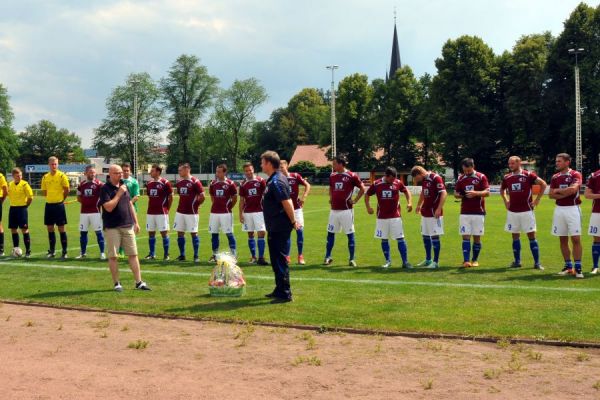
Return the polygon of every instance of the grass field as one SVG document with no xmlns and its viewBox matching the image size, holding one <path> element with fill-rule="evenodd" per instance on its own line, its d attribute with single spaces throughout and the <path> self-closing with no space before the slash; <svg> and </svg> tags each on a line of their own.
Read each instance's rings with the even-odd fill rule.
<svg viewBox="0 0 600 400">
<path fill-rule="evenodd" d="M 30 260 L 6 258 L 0 262 L 0 299 L 175 315 L 318 325 L 330 328 L 341 327 L 548 339 L 593 341 L 600 342 L 598 312 L 600 278 L 587 274 L 584 280 L 555 276 L 563 266 L 557 239 L 549 234 L 554 204 L 546 197 L 537 212 L 539 240 L 545 272 L 533 271 L 530 250 L 523 239 L 523 269 L 519 271 L 506 270 L 512 259 L 511 236 L 502 231 L 506 212 L 498 196 L 490 197 L 480 268 L 465 270 L 457 268 L 462 261 L 461 240 L 457 232 L 459 205 L 450 199 L 445 210 L 445 235 L 442 239 L 441 269 L 435 271 L 419 270 L 404 271 L 399 268 L 400 258 L 393 245 L 393 269 L 381 270 L 383 259 L 379 242 L 372 237 L 376 218 L 367 214 L 363 202 L 357 207 L 355 215 L 357 233 L 357 268 L 347 267 L 346 235 L 338 235 L 333 255 L 334 265 L 322 267 L 328 210 L 327 198 L 322 191 L 311 196 L 305 207 L 306 230 L 305 239 L 306 266 L 292 266 L 292 285 L 295 301 L 289 304 L 271 305 L 263 295 L 273 289 L 273 279 L 270 267 L 250 266 L 243 262 L 249 257 L 246 239 L 238 223 L 235 227 L 241 263 L 248 282 L 247 295 L 241 298 L 212 298 L 208 296 L 207 281 L 211 266 L 206 261 L 198 266 L 188 262 L 142 262 L 144 278 L 153 288 L 152 292 L 134 292 L 131 274 L 122 262 L 122 280 L 126 290 L 120 294 L 114 292 L 106 263 L 99 261 L 95 237 L 91 233 L 87 260 L 76 261 L 79 243 L 77 228 L 78 204 L 69 204 L 69 260 L 46 260 L 47 238 L 43 224 L 43 198 L 36 198 L 29 212 L 34 256 Z M 410 259 L 415 264 L 423 259 L 424 252 L 419 231 L 419 216 L 403 213 Z M 210 255 L 210 240 L 206 231 L 208 206 L 201 207 L 201 257 L 204 262 Z M 584 236 L 584 271 L 589 273 L 591 237 Z M 143 228 L 138 238 L 140 256 L 147 255 L 147 235 Z M 590 203 L 583 203 L 584 227 L 589 219 Z M 177 256 L 177 245 L 172 232 L 171 256 Z M 6 249 L 11 249 L 10 234 L 6 234 Z M 158 255 L 163 256 L 160 238 L 157 242 Z M 140 201 L 140 209 L 145 210 L 145 198 Z M 191 255 L 191 244 L 188 238 L 188 259 Z M 296 255 L 294 243 L 291 259 Z M 223 236 L 220 244 L 227 245 Z M 144 211 L 139 218 L 144 222 Z"/>
</svg>

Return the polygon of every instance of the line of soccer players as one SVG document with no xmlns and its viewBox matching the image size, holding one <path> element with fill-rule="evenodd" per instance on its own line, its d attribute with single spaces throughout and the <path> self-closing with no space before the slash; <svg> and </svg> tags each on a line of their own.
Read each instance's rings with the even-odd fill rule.
<svg viewBox="0 0 600 400">
<path fill-rule="evenodd" d="M 366 190 L 358 175 L 348 170 L 343 156 L 333 159 L 329 188 L 330 210 L 324 266 L 333 263 L 331 256 L 335 241 L 335 234 L 342 231 L 348 236 L 349 266 L 355 266 L 354 206 L 364 194 L 367 213 L 375 214 L 369 200 L 374 195 L 377 200 L 377 216 L 375 237 L 381 241 L 385 269 L 391 266 L 390 238 L 396 241 L 403 268 L 410 269 L 401 213 L 400 192 L 405 196 L 407 213 L 412 211 L 412 196 L 393 168 L 387 168 L 384 177 L 376 181 Z M 213 262 L 220 247 L 219 233 L 225 233 L 231 254 L 237 255 L 237 245 L 233 230 L 233 209 L 240 195 L 239 216 L 243 231 L 248 232 L 248 246 L 251 256 L 250 262 L 265 266 L 265 225 L 262 211 L 262 199 L 265 189 L 265 180 L 255 174 L 252 164 L 248 163 L 243 166 L 245 178 L 238 189 L 236 183 L 227 178 L 227 165 L 217 165 L 215 178 L 208 187 L 212 202 L 209 220 L 213 256 L 208 260 Z M 500 193 L 507 210 L 505 230 L 512 234 L 514 259 L 510 268 L 522 268 L 520 233 L 527 233 L 535 269 L 542 270 L 534 210 L 544 195 L 547 183 L 533 172 L 522 169 L 519 157 L 513 156 L 508 159 L 509 173 L 503 177 Z M 556 156 L 556 173 L 551 179 L 549 197 L 556 201 L 551 233 L 560 238 L 560 245 L 565 264 L 560 274 L 583 278 L 582 263 L 580 195 L 581 174 L 570 168 L 571 157 L 564 152 Z M 490 193 L 487 176 L 475 170 L 474 159 L 466 158 L 461 162 L 462 172 L 457 181 L 454 196 L 461 201 L 459 233 L 462 237 L 463 268 L 477 267 L 484 233 L 485 199 Z M 411 171 L 414 184 L 422 186 L 415 211 L 421 215 L 421 230 L 426 257 L 417 267 L 438 269 L 441 249 L 440 236 L 444 235 L 443 210 L 447 194 L 442 176 L 416 165 Z M 192 176 L 189 163 L 179 165 L 179 179 L 175 186 L 179 199 L 173 227 L 177 233 L 178 261 L 185 261 L 186 233 L 190 233 L 195 263 L 199 261 L 198 212 L 206 197 L 201 181 Z M 163 260 L 170 260 L 169 212 L 173 203 L 174 189 L 169 181 L 161 176 L 163 168 L 154 164 L 150 171 L 151 180 L 145 184 L 148 197 L 147 222 L 149 253 L 145 259 L 156 260 L 156 230 L 162 235 Z M 58 168 L 58 159 L 52 156 L 49 160 L 49 172 L 42 178 L 41 189 L 46 201 L 44 217 L 49 243 L 48 258 L 55 257 L 56 240 L 55 225 L 59 231 L 63 259 L 67 258 L 67 243 L 65 202 L 69 192 L 69 180 Z M 87 166 L 84 179 L 77 188 L 77 201 L 81 203 L 80 224 L 80 258 L 86 258 L 89 230 L 94 229 L 100 250 L 101 259 L 105 259 L 101 216 L 98 201 L 103 183 L 97 179 L 95 168 Z M 2 202 L 7 196 L 10 201 L 9 222 L 14 248 L 19 246 L 18 228 L 22 231 L 27 258 L 31 255 L 27 209 L 33 199 L 33 192 L 16 167 L 12 172 L 13 180 L 9 184 L 0 173 L 0 190 Z M 300 174 L 287 171 L 287 162 L 282 161 L 281 170 L 290 183 L 296 218 L 301 228 L 297 232 L 298 264 L 304 264 L 303 250 L 304 234 L 303 205 L 310 192 L 310 185 Z M 594 200 L 588 234 L 594 237 L 592 249 L 593 261 L 592 274 L 597 274 L 600 255 L 600 170 L 589 176 L 584 197 Z M 123 164 L 123 178 L 135 206 L 140 194 L 138 181 L 132 176 L 130 164 Z M 0 254 L 4 255 L 4 233 L 0 222 Z M 539 190 L 534 199 L 534 184 Z M 300 196 L 300 186 L 304 186 L 304 192 Z M 286 257 L 290 262 L 290 248 Z"/>
</svg>

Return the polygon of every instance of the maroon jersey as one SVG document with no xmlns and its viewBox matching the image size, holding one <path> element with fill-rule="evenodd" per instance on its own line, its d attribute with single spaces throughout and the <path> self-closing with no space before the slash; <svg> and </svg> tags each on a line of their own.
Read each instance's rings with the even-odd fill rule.
<svg viewBox="0 0 600 400">
<path fill-rule="evenodd" d="M 379 179 L 370 186 L 367 192 L 368 196 L 376 195 L 378 203 L 377 212 L 377 219 L 383 219 L 400 218 L 400 213 L 398 208 L 400 197 L 400 192 L 406 193 L 407 189 L 401 180 L 395 179 L 392 183 L 388 183 L 383 179 Z"/>
<path fill-rule="evenodd" d="M 147 214 L 152 215 L 169 214 L 168 204 L 168 200 L 173 191 L 171 183 L 166 178 L 159 178 L 159 180 L 153 180 L 146 183 L 147 194 L 149 198 L 148 203 Z"/>
<path fill-rule="evenodd" d="M 298 173 L 290 172 L 287 177 L 289 186 L 291 190 L 290 197 L 293 203 L 295 210 L 303 207 L 299 202 L 299 186 L 301 185 L 306 186 L 306 180 Z"/>
<path fill-rule="evenodd" d="M 580 184 L 582 183 L 582 177 L 580 173 L 575 170 L 570 169 L 564 173 L 557 173 L 552 176 L 550 187 L 552 189 L 557 189 L 555 188 L 563 189 L 567 188 L 577 183 Z M 561 206 L 572 206 L 581 204 L 581 201 L 578 190 L 576 194 L 560 199 L 556 199 L 556 205 Z"/>
<path fill-rule="evenodd" d="M 467 191 L 481 191 L 489 189 L 489 184 L 486 176 L 480 172 L 474 171 L 472 174 L 468 175 L 461 174 L 458 179 L 454 190 L 464 196 Z M 471 198 L 463 197 L 461 201 L 461 214 L 480 215 L 485 215 L 485 201 L 483 197 L 475 197 Z"/>
<path fill-rule="evenodd" d="M 600 194 L 600 169 L 590 175 L 587 181 L 587 187 L 591 190 L 593 194 Z M 594 198 L 592 209 L 592 213 L 600 213 L 600 200 Z"/>
<path fill-rule="evenodd" d="M 226 179 L 222 181 L 213 180 L 210 185 L 209 190 L 212 200 L 211 213 L 218 214 L 222 214 L 231 213 L 233 198 L 237 193 L 236 185 L 231 179 Z"/>
<path fill-rule="evenodd" d="M 181 214 L 198 214 L 199 204 L 196 197 L 204 192 L 202 184 L 197 178 L 193 177 L 189 179 L 183 179 L 177 182 L 176 185 L 177 191 L 179 195 L 179 200 L 177 212 Z"/>
<path fill-rule="evenodd" d="M 333 172 L 330 176 L 331 210 L 345 210 L 352 209 L 353 205 L 350 201 L 355 187 L 360 187 L 362 183 L 358 175 L 350 171 L 346 170 L 345 172 L 339 173 Z"/>
<path fill-rule="evenodd" d="M 77 189 L 77 196 L 80 196 L 81 200 L 81 214 L 94 213 L 100 213 L 98 202 L 99 202 L 100 191 L 103 185 L 103 183 L 97 179 L 95 179 L 91 181 L 86 180 L 80 183 Z"/>
<path fill-rule="evenodd" d="M 517 173 L 509 173 L 505 175 L 502 181 L 500 190 L 502 192 L 506 190 L 509 195 L 509 211 L 517 213 L 530 211 L 533 210 L 532 202 L 533 202 L 532 188 L 539 177 L 534 172 L 530 172 L 526 170 L 522 170 Z"/>
<path fill-rule="evenodd" d="M 434 214 L 440 203 L 441 193 L 446 191 L 446 190 L 442 177 L 436 173 L 430 173 L 423 179 L 422 186 L 422 192 L 424 200 L 421 209 L 421 215 L 424 217 L 434 217 Z"/>
<path fill-rule="evenodd" d="M 243 212 L 248 213 L 262 212 L 262 197 L 266 187 L 266 181 L 262 178 L 257 176 L 249 180 L 245 179 L 240 186 L 239 192 L 240 196 L 244 198 L 244 205 Z"/>
</svg>

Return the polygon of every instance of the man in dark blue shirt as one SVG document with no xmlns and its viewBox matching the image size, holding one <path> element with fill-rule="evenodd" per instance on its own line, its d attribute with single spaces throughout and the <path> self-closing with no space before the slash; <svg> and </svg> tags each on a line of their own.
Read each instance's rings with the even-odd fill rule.
<svg viewBox="0 0 600 400">
<path fill-rule="evenodd" d="M 273 292 L 265 296 L 273 299 L 271 303 L 283 303 L 292 301 L 289 274 L 289 267 L 286 257 L 292 229 L 298 229 L 298 225 L 295 219 L 293 203 L 290 197 L 291 191 L 286 177 L 279 172 L 280 159 L 277 153 L 272 151 L 267 151 L 261 155 L 261 163 L 262 171 L 269 176 L 262 201 L 263 211 L 266 226 L 271 265 L 274 273 L 276 286 Z"/>
</svg>

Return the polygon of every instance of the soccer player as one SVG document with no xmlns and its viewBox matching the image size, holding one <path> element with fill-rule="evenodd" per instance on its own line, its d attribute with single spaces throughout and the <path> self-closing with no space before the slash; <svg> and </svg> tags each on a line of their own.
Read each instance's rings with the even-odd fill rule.
<svg viewBox="0 0 600 400">
<path fill-rule="evenodd" d="M 521 168 L 521 159 L 516 156 L 511 156 L 508 161 L 509 173 L 504 176 L 500 190 L 500 194 L 503 200 L 507 210 L 507 215 L 505 227 L 506 232 L 512 233 L 514 260 L 510 267 L 513 268 L 521 268 L 521 248 L 520 233 L 523 232 L 527 234 L 529 241 L 530 248 L 534 261 L 534 268 L 538 270 L 544 270 L 540 262 L 539 247 L 536 238 L 536 220 L 534 212 L 534 208 L 538 206 L 541 199 L 544 195 L 547 183 L 533 172 L 528 171 Z M 540 185 L 540 190 L 535 199 L 533 199 L 532 190 L 532 185 Z"/>
<path fill-rule="evenodd" d="M 329 189 L 330 204 L 331 208 L 329 218 L 327 231 L 328 231 L 324 265 L 330 265 L 333 261 L 331 255 L 335 240 L 335 233 L 342 231 L 348 236 L 349 261 L 349 265 L 353 267 L 357 266 L 355 259 L 355 235 L 353 205 L 358 202 L 365 192 L 365 188 L 358 175 L 346 169 L 347 162 L 345 157 L 337 156 L 332 163 L 333 171 L 330 176 Z M 358 188 L 358 193 L 356 197 L 352 199 L 354 188 Z"/>
<path fill-rule="evenodd" d="M 240 185 L 239 193 L 240 197 L 239 212 L 240 221 L 242 225 L 242 230 L 248 233 L 248 243 L 251 255 L 250 264 L 256 263 L 263 266 L 268 264 L 264 258 L 265 248 L 265 236 L 266 230 L 262 206 L 262 199 L 266 186 L 266 180 L 254 174 L 254 169 L 252 163 L 247 163 L 243 165 L 245 177 L 244 181 Z M 258 239 L 255 242 L 254 232 L 257 232 Z M 258 260 L 256 257 L 256 249 L 258 241 Z"/>
<path fill-rule="evenodd" d="M 8 226 L 11 231 L 13 244 L 14 249 L 19 246 L 19 240 L 18 229 L 21 229 L 22 236 L 26 251 L 25 256 L 28 259 L 31 255 L 31 245 L 28 221 L 28 208 L 33 199 L 33 192 L 28 182 L 22 179 L 22 171 L 18 168 L 13 168 L 12 173 L 13 180 L 8 186 L 8 196 L 10 204 L 9 213 L 9 224 Z"/>
<path fill-rule="evenodd" d="M 489 185 L 487 177 L 474 169 L 474 160 L 471 158 L 466 158 L 461 161 L 461 165 L 463 172 L 459 177 L 456 183 L 454 197 L 461 199 L 461 211 L 459 225 L 459 232 L 462 236 L 463 268 L 479 267 L 478 258 L 482 247 L 481 242 L 481 238 L 484 234 L 485 206 L 485 202 L 484 198 L 489 196 Z M 473 239 L 473 244 L 471 247 L 471 236 Z"/>
<path fill-rule="evenodd" d="M 296 221 L 299 227 L 296 231 L 298 254 L 298 264 L 303 265 L 305 264 L 303 253 L 304 231 L 304 224 L 303 207 L 311 189 L 311 185 L 298 173 L 288 171 L 288 164 L 286 160 L 280 160 L 280 170 L 285 177 L 286 175 L 291 191 L 291 197 L 294 207 L 294 212 Z M 304 191 L 301 197 L 299 189 L 300 185 L 304 186 Z M 291 248 L 287 253 L 287 258 L 289 262 Z"/>
<path fill-rule="evenodd" d="M 216 167 L 216 179 L 210 183 L 209 192 L 211 197 L 212 203 L 211 211 L 209 219 L 209 231 L 212 237 L 212 250 L 213 254 L 209 261 L 216 262 L 216 255 L 219 249 L 219 232 L 222 231 L 227 236 L 231 253 L 237 257 L 236 246 L 236 241 L 233 232 L 233 221 L 232 210 L 237 201 L 237 191 L 235 183 L 226 177 L 227 167 L 224 163 Z"/>
<path fill-rule="evenodd" d="M 62 259 L 67 259 L 67 234 L 65 228 L 67 221 L 66 211 L 64 203 L 70 191 L 69 181 L 66 175 L 58 169 L 59 162 L 57 157 L 52 156 L 48 160 L 50 171 L 43 176 L 41 183 L 41 187 L 42 193 L 46 200 L 44 219 L 44 224 L 47 228 L 49 241 L 49 249 L 47 253 L 47 258 L 54 258 L 56 242 L 55 225 L 58 227 L 62 249 Z"/>
<path fill-rule="evenodd" d="M 392 167 L 387 167 L 383 178 L 377 180 L 370 186 L 365 195 L 365 201 L 367 212 L 372 215 L 374 211 L 369 202 L 370 196 L 375 195 L 378 203 L 377 208 L 377 219 L 375 233 L 375 238 L 381 240 L 381 245 L 385 259 L 385 263 L 382 268 L 389 268 L 391 264 L 389 238 L 395 239 L 402 259 L 402 268 L 411 269 L 412 265 L 408 262 L 407 247 L 404 238 L 403 223 L 401 217 L 400 192 L 406 197 L 408 213 L 412 211 L 412 198 L 410 193 L 401 180 L 397 179 L 397 170 Z"/>
<path fill-rule="evenodd" d="M 426 259 L 417 265 L 417 267 L 425 267 L 431 269 L 437 269 L 439 266 L 439 258 L 441 250 L 440 236 L 444 234 L 443 219 L 443 208 L 447 195 L 445 186 L 442 177 L 436 173 L 426 170 L 420 166 L 416 166 L 411 169 L 411 175 L 415 185 L 421 185 L 422 189 L 415 212 L 421 214 L 421 229 L 426 255 Z M 433 260 L 430 254 L 433 247 Z"/>
<path fill-rule="evenodd" d="M 579 195 L 579 190 L 582 183 L 582 176 L 578 171 L 570 169 L 571 156 L 566 153 L 559 153 L 555 159 L 555 163 L 557 172 L 551 179 L 549 197 L 556 201 L 556 205 L 553 217 L 552 234 L 559 237 L 561 250 L 565 264 L 559 275 L 571 275 L 575 274 L 576 278 L 584 278 L 581 261 L 582 257 L 581 232 L 581 214 L 579 206 L 581 202 Z M 571 238 L 575 272 L 573 270 L 573 264 L 571 260 L 571 251 L 569 247 L 569 235 Z"/>
<path fill-rule="evenodd" d="M 177 240 L 180 253 L 177 261 L 185 261 L 185 233 L 189 232 L 191 236 L 195 263 L 199 263 L 199 250 L 200 240 L 198 234 L 198 224 L 199 218 L 198 213 L 199 207 L 205 200 L 204 190 L 201 181 L 191 175 L 191 168 L 189 163 L 182 163 L 178 169 L 180 179 L 176 184 L 177 191 L 179 195 L 179 201 L 174 223 L 173 227 L 177 232 L 178 237 Z"/>
<path fill-rule="evenodd" d="M 4 230 L 2 222 L 2 210 L 4 202 L 8 194 L 8 188 L 6 179 L 4 175 L 0 172 L 0 256 L 4 256 Z"/>
<path fill-rule="evenodd" d="M 123 163 L 121 166 L 123 173 L 123 180 L 129 192 L 131 200 L 134 205 L 135 210 L 137 214 L 138 208 L 137 203 L 139 199 L 140 195 L 140 190 L 139 183 L 135 177 L 131 175 L 131 165 L 128 163 Z"/>
<path fill-rule="evenodd" d="M 105 252 L 105 241 L 103 233 L 102 218 L 99 205 L 99 199 L 101 190 L 103 183 L 96 178 L 96 172 L 93 166 L 87 166 L 85 170 L 86 180 L 80 183 L 77 189 L 77 200 L 81 205 L 79 229 L 80 229 L 80 254 L 76 259 L 82 259 L 86 257 L 86 252 L 88 241 L 88 235 L 90 226 L 95 232 L 100 252 L 100 260 L 106 260 Z"/>
<path fill-rule="evenodd" d="M 162 168 L 158 165 L 154 164 L 151 168 L 150 175 L 152 179 L 146 183 L 146 191 L 148 196 L 147 221 L 146 226 L 149 236 L 149 254 L 144 259 L 153 260 L 157 257 L 155 256 L 156 238 L 156 231 L 158 230 L 162 236 L 163 252 L 163 258 L 165 261 L 169 260 L 169 249 L 170 245 L 169 230 L 169 211 L 171 207 L 173 199 L 173 190 L 170 181 L 162 177 Z"/>
<path fill-rule="evenodd" d="M 598 267 L 600 256 L 600 169 L 590 175 L 588 179 L 584 196 L 588 199 L 593 200 L 592 212 L 590 219 L 588 234 L 593 237 L 592 252 L 593 263 L 592 274 L 598 274 Z"/>
</svg>

